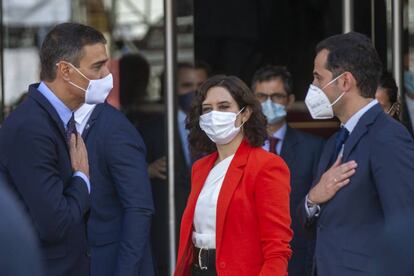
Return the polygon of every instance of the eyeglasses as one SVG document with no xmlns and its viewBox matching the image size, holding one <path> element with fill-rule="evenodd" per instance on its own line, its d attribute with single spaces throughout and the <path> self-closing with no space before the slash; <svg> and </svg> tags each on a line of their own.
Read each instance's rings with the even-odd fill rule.
<svg viewBox="0 0 414 276">
<path fill-rule="evenodd" d="M 278 102 L 287 98 L 287 95 L 282 93 L 273 93 L 269 95 L 264 93 L 259 92 L 255 94 L 257 99 L 261 102 L 265 102 L 268 98 L 270 98 L 272 102 Z"/>
</svg>

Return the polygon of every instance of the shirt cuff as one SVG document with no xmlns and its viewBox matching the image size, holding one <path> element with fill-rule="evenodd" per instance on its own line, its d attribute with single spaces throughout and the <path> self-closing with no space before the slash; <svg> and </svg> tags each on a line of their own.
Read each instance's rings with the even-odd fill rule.
<svg viewBox="0 0 414 276">
<path fill-rule="evenodd" d="M 80 171 L 76 171 L 73 175 L 73 177 L 76 177 L 77 176 L 82 178 L 85 182 L 87 186 L 88 192 L 90 195 L 90 182 L 88 178 L 84 173 Z"/>
<path fill-rule="evenodd" d="M 310 218 L 314 216 L 318 217 L 320 210 L 320 206 L 318 205 L 308 206 L 308 195 L 306 195 L 305 200 L 305 208 L 308 218 Z"/>
</svg>

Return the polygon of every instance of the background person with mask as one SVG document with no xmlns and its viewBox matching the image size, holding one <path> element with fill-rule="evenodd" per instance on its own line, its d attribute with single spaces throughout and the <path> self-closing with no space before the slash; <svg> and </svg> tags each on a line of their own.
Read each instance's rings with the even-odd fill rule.
<svg viewBox="0 0 414 276">
<path fill-rule="evenodd" d="M 166 134 L 165 116 L 146 124 L 140 129 L 147 149 L 148 172 L 150 177 L 153 191 L 155 208 L 156 212 L 154 216 L 152 230 L 152 242 L 159 275 L 168 275 L 168 250 L 165 249 L 168 244 L 168 235 L 166 235 L 166 229 L 168 229 L 168 188 L 166 180 Z M 188 132 L 185 128 L 185 121 L 197 88 L 207 79 L 208 73 L 205 67 L 197 67 L 188 63 L 179 63 L 177 67 L 177 88 L 176 88 L 178 107 L 177 114 L 177 128 L 175 144 L 176 156 L 175 162 L 176 166 L 175 178 L 176 212 L 176 232 L 178 237 L 180 222 L 190 190 L 190 174 L 193 158 L 190 153 L 187 137 Z"/>
<path fill-rule="evenodd" d="M 121 276 L 154 275 L 152 257 L 150 247 L 150 229 L 153 210 L 152 194 L 147 171 L 147 165 L 145 159 L 146 149 L 140 135 L 135 128 L 122 113 L 108 104 L 104 103 L 96 105 L 84 105 L 75 112 L 76 125 L 85 140 L 89 155 L 92 191 L 91 196 L 91 210 L 88 222 L 88 237 L 91 250 L 91 276 L 117 275 Z M 113 84 L 108 82 L 107 86 L 102 84 L 102 89 L 88 91 L 95 95 L 95 103 L 103 103 Z"/>
<path fill-rule="evenodd" d="M 300 212 L 304 228 L 309 231 L 316 231 L 315 262 L 314 271 L 317 276 L 344 276 L 361 274 L 373 276 L 412 275 L 412 261 L 390 257 L 391 252 L 406 252 L 413 243 L 412 227 L 401 227 L 401 221 L 411 221 L 414 205 L 414 142 L 406 128 L 383 112 L 382 108 L 374 98 L 382 68 L 378 55 L 370 39 L 359 33 L 351 32 L 344 34 L 332 36 L 322 41 L 317 45 L 313 71 L 314 79 L 308 91 L 305 102 L 314 120 L 336 117 L 342 122 L 341 129 L 327 141 L 322 154 L 314 184 L 300 208 Z M 406 237 L 405 241 L 396 237 Z"/>
<path fill-rule="evenodd" d="M 41 83 L 30 85 L 28 97 L 5 121 L 0 131 L 0 169 L 7 176 L 7 181 L 15 191 L 31 218 L 39 239 L 46 275 L 52 276 L 89 276 L 89 263 L 85 224 L 85 215 L 89 208 L 89 195 L 90 191 L 88 158 L 85 146 L 81 137 L 76 131 L 73 112 L 92 96 L 77 87 L 89 87 L 99 90 L 99 83 L 89 81 L 78 72 L 81 71 L 91 79 L 101 78 L 107 75 L 108 70 L 105 65 L 108 59 L 105 48 L 106 40 L 100 32 L 88 26 L 72 23 L 64 23 L 56 26 L 47 34 L 40 50 L 41 72 Z"/>
<path fill-rule="evenodd" d="M 290 207 L 292 222 L 292 227 L 294 234 L 291 244 L 293 254 L 289 264 L 289 276 L 298 276 L 311 275 L 313 256 L 313 242 L 314 237 L 305 237 L 297 215 L 298 206 L 309 190 L 316 172 L 317 166 L 323 146 L 323 139 L 294 129 L 288 126 L 286 120 L 287 110 L 293 103 L 295 99 L 292 89 L 292 77 L 285 67 L 277 66 L 267 66 L 258 70 L 254 75 L 252 82 L 252 88 L 262 107 L 262 111 L 267 120 L 267 132 L 268 136 L 263 147 L 266 150 L 281 156 L 287 164 L 291 173 L 291 180 Z"/>
<path fill-rule="evenodd" d="M 291 252 L 289 244 L 292 234 L 290 227 L 289 198 L 289 169 L 280 157 L 269 153 L 261 148 L 266 136 L 265 121 L 260 105 L 248 87 L 238 77 L 218 75 L 209 79 L 198 90 L 189 115 L 187 127 L 190 131 L 189 139 L 192 151 L 209 154 L 194 163 L 192 170 L 192 188 L 182 220 L 176 271 L 174 275 L 179 276 L 217 275 L 242 276 L 261 275 L 286 276 L 287 266 Z"/>
</svg>

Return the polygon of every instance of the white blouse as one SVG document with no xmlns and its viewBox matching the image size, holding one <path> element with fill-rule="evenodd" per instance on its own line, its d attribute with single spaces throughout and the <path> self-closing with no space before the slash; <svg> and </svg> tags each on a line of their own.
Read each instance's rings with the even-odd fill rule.
<svg viewBox="0 0 414 276">
<path fill-rule="evenodd" d="M 194 230 L 192 236 L 193 243 L 197 248 L 214 249 L 216 248 L 216 210 L 218 197 L 223 181 L 234 155 L 233 154 L 214 166 L 210 172 L 199 195 L 196 206 L 193 223 L 194 225 Z"/>
</svg>

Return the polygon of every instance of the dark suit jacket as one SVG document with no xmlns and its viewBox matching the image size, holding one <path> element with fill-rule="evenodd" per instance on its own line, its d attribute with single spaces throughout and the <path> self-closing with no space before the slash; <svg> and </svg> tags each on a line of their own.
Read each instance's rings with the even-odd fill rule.
<svg viewBox="0 0 414 276">
<path fill-rule="evenodd" d="M 288 127 L 285 136 L 281 152 L 281 156 L 287 164 L 291 173 L 291 182 L 290 207 L 292 222 L 292 228 L 294 232 L 293 240 L 291 241 L 291 245 L 293 253 L 289 263 L 289 276 L 302 276 L 311 274 L 313 255 L 314 241 L 313 237 L 305 237 L 296 211 L 311 187 L 316 171 L 324 143 L 324 139 Z"/>
<path fill-rule="evenodd" d="M 167 275 L 168 271 L 168 263 L 169 259 L 168 250 L 168 245 L 169 241 L 168 236 L 168 182 L 157 178 L 151 180 L 153 192 L 155 208 L 155 212 L 152 229 L 152 241 L 159 275 Z M 175 147 L 176 152 L 175 159 L 176 168 L 175 173 L 175 192 L 176 198 L 175 202 L 176 214 L 176 232 L 178 241 L 179 229 L 182 215 L 184 211 L 190 190 L 190 169 L 186 163 L 178 130 L 176 134 Z M 167 155 L 167 137 L 165 129 L 165 118 L 161 117 L 147 124 L 142 126 L 141 131 L 147 150 L 147 163 L 149 164 L 162 157 Z"/>
<path fill-rule="evenodd" d="M 367 111 L 361 118 L 344 145 L 343 162 L 355 160 L 358 165 L 356 172 L 350 179 L 350 183 L 338 191 L 336 195 L 329 201 L 322 205 L 319 217 L 307 218 L 304 203 L 300 205 L 301 216 L 306 229 L 311 231 L 315 224 L 317 233 L 315 256 L 317 276 L 327 276 L 370 275 L 374 276 L 389 275 L 411 275 L 397 272 L 412 270 L 412 264 L 402 259 L 394 258 L 392 252 L 405 252 L 406 246 L 413 243 L 413 228 L 401 227 L 403 221 L 412 218 L 414 207 L 414 142 L 407 130 L 402 125 L 382 111 L 381 107 L 377 104 Z M 315 183 L 319 181 L 322 174 L 327 170 L 335 148 L 335 134 L 327 143 L 322 154 Z M 410 237 L 404 241 L 398 237 Z"/>
<path fill-rule="evenodd" d="M 28 97 L 5 121 L 0 131 L 0 168 L 6 175 L 8 181 L 22 201 L 30 216 L 39 238 L 46 271 L 46 275 L 67 275 L 80 276 L 89 274 L 89 261 L 87 255 L 87 246 L 84 217 L 89 208 L 89 196 L 86 184 L 82 178 L 73 176 L 72 168 L 63 123 L 54 108 L 48 101 L 37 89 L 37 85 L 30 85 Z"/>
<path fill-rule="evenodd" d="M 88 236 L 91 249 L 91 275 L 102 276 L 106 275 L 133 276 L 144 275 L 149 276 L 154 274 L 149 240 L 151 220 L 153 212 L 153 206 L 151 189 L 147 173 L 147 167 L 145 158 L 146 150 L 140 135 L 135 128 L 126 118 L 123 114 L 111 106 L 105 103 L 96 106 L 89 119 L 83 133 L 89 156 L 91 180 L 91 210 L 88 225 Z"/>
<path fill-rule="evenodd" d="M 0 216 L 1 220 L 0 225 L 0 275 L 7 276 L 40 276 L 44 275 L 42 272 L 40 252 L 34 230 L 27 216 L 18 201 L 6 185 L 5 179 L 0 179 Z"/>
</svg>

